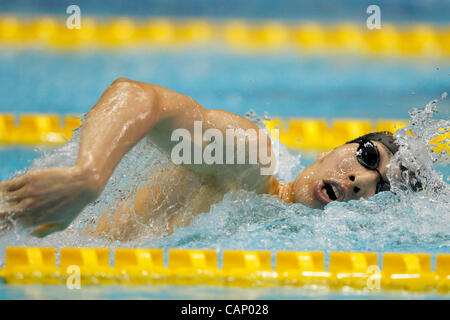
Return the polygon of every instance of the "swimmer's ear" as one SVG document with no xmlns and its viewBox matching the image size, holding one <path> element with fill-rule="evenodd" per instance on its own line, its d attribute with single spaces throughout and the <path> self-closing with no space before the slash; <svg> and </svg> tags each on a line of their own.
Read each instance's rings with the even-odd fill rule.
<svg viewBox="0 0 450 320">
<path fill-rule="evenodd" d="M 319 161 L 321 160 L 331 152 L 331 149 L 330 151 L 326 151 L 319 154 L 318 153 L 317 160 Z"/>
</svg>

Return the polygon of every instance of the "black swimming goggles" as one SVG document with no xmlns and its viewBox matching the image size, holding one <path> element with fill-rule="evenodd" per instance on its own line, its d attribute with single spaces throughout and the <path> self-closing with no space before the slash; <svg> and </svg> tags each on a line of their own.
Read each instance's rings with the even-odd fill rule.
<svg viewBox="0 0 450 320">
<path fill-rule="evenodd" d="M 380 155 L 378 150 L 374 143 L 367 139 L 359 139 L 351 142 L 360 144 L 359 145 L 356 153 L 356 157 L 359 163 L 366 168 L 370 170 L 374 170 L 377 172 L 379 179 L 376 189 L 376 193 L 383 191 L 390 191 L 390 184 L 384 180 L 381 174 L 378 169 L 380 161 Z"/>
</svg>

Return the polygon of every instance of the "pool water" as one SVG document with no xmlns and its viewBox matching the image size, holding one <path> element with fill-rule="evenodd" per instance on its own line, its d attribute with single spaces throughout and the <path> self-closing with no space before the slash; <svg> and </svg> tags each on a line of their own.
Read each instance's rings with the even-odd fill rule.
<svg viewBox="0 0 450 320">
<path fill-rule="evenodd" d="M 242 115 L 251 109 L 261 116 L 266 112 L 271 116 L 335 118 L 407 119 L 409 110 L 415 107 L 422 107 L 431 100 L 438 98 L 450 88 L 450 61 L 430 59 L 381 59 L 348 55 L 327 56 L 302 54 L 297 52 L 288 52 L 249 54 L 230 51 L 222 46 L 181 50 L 147 49 L 104 51 L 56 52 L 36 49 L 20 51 L 2 48 L 0 52 L 0 112 L 32 112 L 85 113 L 94 105 L 108 85 L 116 78 L 123 77 L 162 85 L 190 96 L 207 108 L 221 108 Z M 448 111 L 450 104 L 448 99 L 441 102 L 441 108 Z"/>
<path fill-rule="evenodd" d="M 415 107 L 422 108 L 431 100 L 439 97 L 450 88 L 450 64 L 443 60 L 381 60 L 357 57 L 316 57 L 291 53 L 247 55 L 214 48 L 182 51 L 146 50 L 103 52 L 59 53 L 36 50 L 28 51 L 1 50 L 0 55 L 0 112 L 37 112 L 86 113 L 108 85 L 117 77 L 125 77 L 160 84 L 189 95 L 206 107 L 222 108 L 243 115 L 252 108 L 259 115 L 330 118 L 409 118 L 408 111 Z M 371 199 L 329 204 L 325 210 L 313 210 L 299 204 L 287 204 L 272 196 L 242 191 L 228 194 L 206 214 L 197 215 L 189 226 L 176 229 L 173 234 L 163 237 L 147 236 L 128 243 L 110 242 L 104 239 L 92 239 L 81 235 L 79 230 L 98 219 L 104 206 L 117 200 L 116 189 L 132 192 L 133 186 L 140 179 L 139 172 L 151 170 L 152 166 L 166 160 L 144 139 L 121 162 L 97 203 L 87 207 L 68 229 L 39 240 L 19 231 L 10 232 L 0 237 L 0 264 L 3 260 L 6 246 L 26 245 L 59 247 L 70 246 L 189 248 L 269 250 L 342 251 L 399 252 L 431 252 L 435 265 L 435 253 L 450 253 L 450 209 L 448 187 L 450 171 L 444 156 L 427 173 L 436 173 L 430 183 L 444 182 L 445 187 L 436 193 L 380 193 Z M 83 288 L 80 292 L 72 292 L 65 288 L 36 286 L 12 287 L 0 285 L 0 298 L 100 298 L 185 298 L 189 297 L 226 298 L 322 298 L 443 297 L 435 294 L 374 293 L 360 292 L 320 292 L 304 289 L 249 289 L 178 287 Z M 69 166 L 75 162 L 77 150 L 76 142 L 55 150 L 45 150 L 5 147 L 0 151 L 0 180 L 11 178 L 16 171 L 31 166 L 29 170 L 56 165 Z M 290 152 L 282 149 L 279 177 L 288 180 L 315 159 L 309 155 Z M 448 121 L 449 99 L 438 102 L 439 112 L 434 114 L 434 121 L 423 121 L 423 129 L 430 128 L 439 121 Z M 425 153 L 420 159 L 428 164 L 435 164 Z"/>
<path fill-rule="evenodd" d="M 448 203 L 433 204 L 421 198 L 405 209 L 405 201 L 411 202 L 412 198 L 400 199 L 389 193 L 382 193 L 369 200 L 354 201 L 329 205 L 325 211 L 309 209 L 299 204 L 287 205 L 272 196 L 258 196 L 250 192 L 228 193 L 224 200 L 213 207 L 209 213 L 197 216 L 189 226 L 177 229 L 173 234 L 165 237 L 150 237 L 127 243 L 119 243 L 86 238 L 78 234 L 77 229 L 89 216 L 95 206 L 85 213 L 67 230 L 38 241 L 22 233 L 11 233 L 3 237 L 1 245 L 3 253 L 6 246 L 23 245 L 32 245 L 62 247 L 69 246 L 145 247 L 176 248 L 204 248 L 222 250 L 229 249 L 269 250 L 273 252 L 281 250 L 347 251 L 394 252 L 423 252 L 432 253 L 432 269 L 435 264 L 435 253 L 449 253 L 448 224 L 449 220 Z M 70 290 L 65 287 L 27 286 L 6 286 L 0 284 L 0 298 L 51 299 L 65 298 L 70 299 L 134 299 L 141 298 L 174 299 L 192 298 L 197 299 L 240 299 L 252 298 L 259 299 L 360 299 L 364 298 L 377 299 L 395 298 L 420 299 L 445 299 L 446 296 L 433 293 L 379 292 L 350 290 L 340 291 L 316 290 L 305 288 L 240 288 L 152 286 L 110 287 L 84 287 L 80 290 Z M 16 170 L 20 170 L 31 164 L 33 159 L 42 154 L 37 150 L 9 148 L 2 150 L 1 167 L 6 169 L 1 178 L 6 179 Z M 301 157 L 301 165 L 307 165 L 315 160 L 312 155 Z M 450 177 L 449 167 L 438 167 L 444 178 Z M 117 175 L 129 166 L 122 168 L 129 158 L 119 165 Z"/>
<path fill-rule="evenodd" d="M 183 300 L 188 299 L 200 300 L 219 299 L 235 300 L 260 299 L 278 299 L 282 300 L 303 299 L 406 299 L 442 299 L 440 300 L 448 299 L 448 295 L 437 294 L 433 293 L 419 293 L 396 291 L 386 291 L 372 292 L 352 290 L 341 291 L 331 290 L 321 290 L 313 289 L 288 287 L 278 288 L 243 288 L 221 287 L 210 287 L 200 286 L 196 287 L 176 286 L 97 286 L 82 287 L 80 290 L 70 290 L 63 286 L 15 285 L 0 285 L 0 299 L 117 299 L 121 300 L 126 299 L 166 299 L 175 300 L 179 299 Z"/>
</svg>

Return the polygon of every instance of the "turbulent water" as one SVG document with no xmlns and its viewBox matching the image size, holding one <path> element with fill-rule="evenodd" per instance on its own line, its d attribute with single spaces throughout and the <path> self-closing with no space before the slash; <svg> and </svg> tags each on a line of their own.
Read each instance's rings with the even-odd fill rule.
<svg viewBox="0 0 450 320">
<path fill-rule="evenodd" d="M 148 174 L 157 169 L 168 165 L 168 158 L 162 154 L 146 139 L 137 144 L 124 158 L 116 169 L 100 198 L 84 209 L 78 218 L 65 230 L 42 239 L 36 239 L 19 230 L 13 230 L 1 236 L 1 247 L 16 245 L 31 245 L 61 247 L 68 246 L 100 246 L 185 248 L 281 250 L 360 251 L 384 252 L 388 251 L 446 253 L 450 252 L 450 189 L 442 174 L 435 170 L 436 165 L 450 166 L 446 152 L 437 153 L 430 150 L 428 142 L 439 133 L 448 132 L 450 128 L 450 120 L 434 120 L 433 115 L 440 111 L 448 119 L 448 110 L 437 110 L 438 101 L 432 101 L 424 109 L 412 109 L 410 125 L 406 128 L 397 131 L 396 136 L 401 148 L 392 161 L 390 168 L 394 168 L 396 163 L 408 164 L 408 168 L 417 172 L 414 178 L 404 174 L 403 179 L 399 179 L 393 169 L 389 171 L 390 179 L 397 179 L 393 184 L 394 193 L 384 192 L 364 200 L 331 203 L 323 210 L 310 209 L 300 204 L 285 204 L 282 200 L 270 195 L 257 195 L 252 192 L 242 191 L 229 193 L 207 213 L 195 216 L 189 226 L 177 228 L 171 235 L 143 237 L 132 242 L 122 243 L 87 237 L 82 235 L 84 228 L 98 220 L 102 213 L 119 200 L 133 194 Z M 23 172 L 17 172 L 16 177 L 34 169 L 53 166 L 69 166 L 75 164 L 78 148 L 78 140 L 74 139 L 62 147 L 45 153 Z M 278 177 L 283 180 L 291 180 L 303 168 L 300 155 L 291 155 L 284 146 L 280 146 Z M 421 190 L 415 193 L 411 190 L 409 178 L 421 180 Z M 252 112 L 247 116 L 254 121 L 260 121 Z M 448 145 L 448 138 L 440 143 Z M 409 136 L 408 130 L 414 134 Z"/>
</svg>

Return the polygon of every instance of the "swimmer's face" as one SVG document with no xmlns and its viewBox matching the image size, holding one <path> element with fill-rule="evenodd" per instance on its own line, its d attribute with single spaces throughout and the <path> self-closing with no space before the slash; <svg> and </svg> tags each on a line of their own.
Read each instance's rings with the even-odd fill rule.
<svg viewBox="0 0 450 320">
<path fill-rule="evenodd" d="M 353 143 L 340 146 L 328 152 L 325 152 L 319 155 L 317 161 L 307 167 L 299 173 L 294 182 L 294 201 L 304 204 L 312 208 L 322 208 L 331 201 L 347 201 L 370 197 L 374 195 L 379 181 L 379 176 L 375 170 L 369 170 L 359 163 L 356 157 L 356 152 L 358 147 L 358 143 Z M 376 146 L 380 155 L 380 160 L 378 169 L 382 176 L 384 181 L 388 181 L 386 176 L 388 164 L 393 155 L 384 145 L 376 141 L 372 141 Z"/>
</svg>

